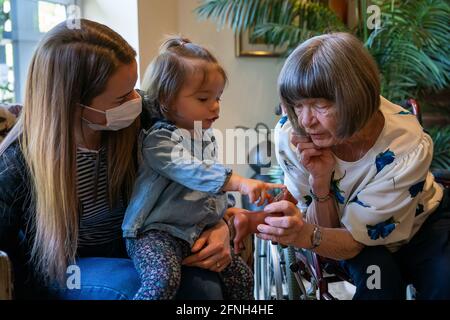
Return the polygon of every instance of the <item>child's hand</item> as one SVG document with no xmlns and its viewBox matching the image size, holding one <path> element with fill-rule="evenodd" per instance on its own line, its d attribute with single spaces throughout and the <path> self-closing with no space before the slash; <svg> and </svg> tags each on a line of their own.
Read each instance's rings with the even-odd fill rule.
<svg viewBox="0 0 450 320">
<path fill-rule="evenodd" d="M 248 195 L 251 203 L 256 203 L 258 200 L 258 206 L 264 204 L 265 200 L 269 200 L 269 203 L 272 197 L 270 195 L 267 191 L 271 189 L 277 189 L 275 188 L 284 189 L 287 187 L 282 184 L 267 183 L 257 180 L 244 178 L 234 173 L 233 173 L 224 187 L 223 191 L 237 191 L 243 194 Z"/>
<path fill-rule="evenodd" d="M 283 189 L 287 188 L 284 185 L 280 184 L 266 183 L 258 180 L 242 178 L 239 189 L 238 191 L 249 196 L 250 203 L 254 203 L 260 206 L 264 204 L 266 200 L 270 201 L 273 197 L 266 191 L 273 189 L 280 188 L 278 189 Z"/>
</svg>

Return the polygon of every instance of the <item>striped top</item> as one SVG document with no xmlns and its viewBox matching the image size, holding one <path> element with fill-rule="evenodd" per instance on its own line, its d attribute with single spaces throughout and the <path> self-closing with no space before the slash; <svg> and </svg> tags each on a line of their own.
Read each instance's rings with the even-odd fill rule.
<svg viewBox="0 0 450 320">
<path fill-rule="evenodd" d="M 79 239 L 78 246 L 80 248 L 90 246 L 100 245 L 108 243 L 121 237 L 121 225 L 123 221 L 124 209 L 122 201 L 120 201 L 120 205 L 111 210 L 108 203 L 107 156 L 106 148 L 102 147 L 99 151 L 85 149 L 78 146 L 77 153 L 77 189 L 80 205 Z"/>
</svg>

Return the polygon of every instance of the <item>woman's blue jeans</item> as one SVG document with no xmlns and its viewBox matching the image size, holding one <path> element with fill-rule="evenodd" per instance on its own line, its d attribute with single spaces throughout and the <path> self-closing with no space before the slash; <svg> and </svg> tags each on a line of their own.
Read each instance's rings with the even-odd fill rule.
<svg viewBox="0 0 450 320">
<path fill-rule="evenodd" d="M 140 282 L 138 274 L 135 269 L 133 263 L 130 259 L 120 258 L 107 258 L 89 257 L 78 259 L 80 289 L 70 289 L 66 286 L 62 288 L 54 288 L 50 290 L 50 299 L 77 300 L 131 300 L 140 287 Z M 181 285 L 176 299 L 197 300 L 219 300 L 223 299 L 220 279 L 216 273 L 204 269 L 189 267 L 183 267 Z M 72 276 L 69 274 L 68 279 Z"/>
</svg>

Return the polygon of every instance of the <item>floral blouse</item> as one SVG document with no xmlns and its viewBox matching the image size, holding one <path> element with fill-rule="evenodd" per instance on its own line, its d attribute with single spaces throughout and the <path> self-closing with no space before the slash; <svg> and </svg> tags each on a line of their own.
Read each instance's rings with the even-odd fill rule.
<svg viewBox="0 0 450 320">
<path fill-rule="evenodd" d="M 391 251 L 395 251 L 403 244 L 411 239 L 426 219 L 438 206 L 443 196 L 443 187 L 436 183 L 429 169 L 433 154 L 433 143 L 430 137 L 422 128 L 413 114 L 381 97 L 380 109 L 385 119 L 385 124 L 374 146 L 360 159 L 354 162 L 343 161 L 335 156 L 336 162 L 330 185 L 330 189 L 334 196 L 339 208 L 338 212 L 342 226 L 350 232 L 355 240 L 365 245 L 386 245 Z M 299 162 L 295 147 L 290 142 L 291 124 L 285 115 L 280 120 L 275 129 L 276 157 L 285 175 L 285 183 L 289 190 L 299 201 L 299 207 L 305 214 L 312 201 L 307 171 Z"/>
</svg>

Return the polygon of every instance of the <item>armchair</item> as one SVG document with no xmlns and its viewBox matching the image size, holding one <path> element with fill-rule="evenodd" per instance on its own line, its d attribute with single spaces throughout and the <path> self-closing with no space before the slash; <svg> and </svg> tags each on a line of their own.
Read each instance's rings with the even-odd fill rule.
<svg viewBox="0 0 450 320">
<path fill-rule="evenodd" d="M 8 300 L 12 299 L 13 293 L 12 268 L 10 260 L 5 252 L 0 251 L 0 300 Z M 0 104 L 0 145 L 3 140 L 9 131 L 14 125 L 22 107 L 19 105 L 8 105 Z"/>
<path fill-rule="evenodd" d="M 8 257 L 4 252 L 0 251 L 0 300 L 11 300 L 13 291 L 12 284 L 12 271 L 11 264 Z"/>
</svg>

